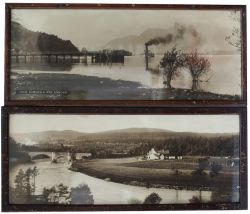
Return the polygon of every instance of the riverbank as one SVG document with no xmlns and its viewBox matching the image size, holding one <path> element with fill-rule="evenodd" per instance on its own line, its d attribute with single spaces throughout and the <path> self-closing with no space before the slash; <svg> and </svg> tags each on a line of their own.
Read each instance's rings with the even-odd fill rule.
<svg viewBox="0 0 250 214">
<path fill-rule="evenodd" d="M 235 171 L 230 171 L 226 169 L 217 175 L 211 177 L 207 171 L 202 175 L 192 173 L 197 169 L 197 164 L 190 164 L 182 160 L 177 163 L 166 160 L 158 161 L 129 161 L 125 158 L 123 159 L 99 159 L 91 160 L 77 161 L 72 164 L 71 170 L 83 173 L 91 176 L 109 181 L 130 185 L 147 187 L 160 188 L 194 190 L 210 190 L 219 189 L 219 188 L 223 182 L 224 192 L 232 192 L 233 186 L 236 185 L 237 175 Z M 153 163 L 154 164 L 150 166 L 149 163 Z M 138 163 L 140 163 L 138 167 Z"/>
<path fill-rule="evenodd" d="M 36 100 L 50 100 L 48 99 L 57 100 L 237 100 L 241 98 L 239 96 L 223 95 L 207 92 L 188 90 L 190 89 L 174 89 L 176 88 L 168 89 L 157 89 L 147 88 L 137 82 L 120 80 L 113 80 L 108 78 L 104 78 L 74 74 L 52 73 L 35 73 L 24 74 L 11 72 L 11 99 L 16 100 L 23 100 L 27 99 Z"/>
<path fill-rule="evenodd" d="M 189 199 L 191 199 L 195 196 L 201 198 L 202 202 L 206 203 L 210 202 L 212 193 L 211 191 L 180 190 L 160 188 L 147 188 L 139 186 L 131 185 L 127 185 L 119 183 L 110 182 L 103 179 L 99 179 L 92 176 L 89 176 L 86 174 L 72 171 L 68 169 L 64 162 L 52 164 L 48 161 L 38 161 L 34 164 L 20 164 L 10 169 L 9 180 L 10 187 L 15 188 L 15 178 L 18 173 L 20 169 L 25 170 L 32 167 L 36 166 L 39 172 L 36 178 L 36 195 L 41 195 L 44 187 L 46 188 L 50 188 L 61 183 L 62 183 L 70 188 L 75 188 L 79 186 L 84 184 L 88 185 L 92 194 L 94 198 L 94 204 L 133 204 L 133 201 L 138 201 L 143 202 L 147 196 L 153 193 L 157 193 L 162 199 L 161 203 L 165 204 L 182 203 L 190 203 Z"/>
</svg>

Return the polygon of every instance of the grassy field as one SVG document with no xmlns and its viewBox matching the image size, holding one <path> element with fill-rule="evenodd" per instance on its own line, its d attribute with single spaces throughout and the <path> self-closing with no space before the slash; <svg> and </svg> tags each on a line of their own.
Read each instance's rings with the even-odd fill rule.
<svg viewBox="0 0 250 214">
<path fill-rule="evenodd" d="M 238 171 L 237 167 L 233 168 L 226 166 L 224 166 L 221 172 L 217 175 L 211 176 L 207 169 L 203 175 L 199 175 L 192 173 L 198 168 L 198 164 L 193 159 L 173 160 L 142 161 L 139 161 L 134 158 L 125 158 L 121 159 L 101 159 L 77 161 L 72 166 L 72 170 L 82 172 L 91 176 L 115 182 L 148 187 L 160 187 L 182 189 L 212 189 L 222 184 L 226 188 L 232 189 L 232 187 L 238 185 Z"/>
<path fill-rule="evenodd" d="M 122 165 L 129 167 L 145 168 L 156 169 L 169 169 L 173 170 L 177 169 L 182 171 L 185 172 L 190 172 L 190 173 L 198 168 L 198 159 L 201 157 L 194 157 L 196 158 L 191 158 L 176 160 L 165 160 L 145 161 L 140 161 L 129 163 L 125 163 Z M 224 162 L 223 164 L 223 168 L 221 172 L 222 173 L 227 173 L 229 174 L 237 172 L 238 168 L 234 167 L 227 166 Z M 209 169 L 207 169 L 204 171 L 208 174 L 210 173 Z"/>
<path fill-rule="evenodd" d="M 116 80 L 112 80 L 107 78 L 103 78 L 73 74 L 52 73 L 20 74 L 12 72 L 11 77 L 11 98 L 14 100 L 30 99 L 37 100 L 51 99 L 58 100 L 63 99 L 68 100 L 139 100 L 176 100 L 174 99 L 189 100 L 211 99 L 216 100 L 234 100 L 239 99 L 239 96 L 221 95 L 208 92 L 196 91 L 185 89 L 159 89 L 143 88 L 141 84 L 132 81 Z M 47 93 L 52 91 L 57 93 Z"/>
</svg>

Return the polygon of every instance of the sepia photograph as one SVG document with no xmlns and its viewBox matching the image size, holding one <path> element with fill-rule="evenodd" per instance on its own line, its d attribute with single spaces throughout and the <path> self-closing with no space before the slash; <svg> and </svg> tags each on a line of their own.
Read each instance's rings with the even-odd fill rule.
<svg viewBox="0 0 250 214">
<path fill-rule="evenodd" d="M 233 8 L 233 7 L 201 9 L 197 8 L 188 9 L 182 8 L 175 9 L 142 7 L 138 9 L 130 7 L 123 9 L 113 5 L 114 8 L 83 8 L 85 7 L 59 9 L 54 7 L 47 9 L 40 6 L 28 8 L 19 7 L 10 9 L 9 38 L 8 54 L 10 63 L 9 70 L 9 99 L 14 101 L 21 100 L 174 100 L 229 100 L 234 101 L 241 100 L 243 95 L 243 37 L 242 33 L 243 19 L 242 11 L 245 6 Z"/>
<path fill-rule="evenodd" d="M 242 185 L 240 178 L 241 146 L 240 118 L 239 114 L 208 114 L 136 115 L 114 115 L 108 114 L 100 115 L 82 114 L 10 113 L 9 118 L 8 158 L 9 170 L 8 190 L 9 204 L 16 205 L 20 204 L 89 205 L 101 205 L 194 204 L 233 203 L 240 204 L 241 198 Z"/>
</svg>

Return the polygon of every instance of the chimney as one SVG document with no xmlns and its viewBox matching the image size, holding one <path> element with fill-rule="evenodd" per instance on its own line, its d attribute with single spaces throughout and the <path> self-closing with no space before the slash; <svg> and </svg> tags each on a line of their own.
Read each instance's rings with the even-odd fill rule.
<svg viewBox="0 0 250 214">
<path fill-rule="evenodd" d="M 149 44 L 145 43 L 145 62 L 146 70 L 148 70 L 148 45 Z"/>
</svg>

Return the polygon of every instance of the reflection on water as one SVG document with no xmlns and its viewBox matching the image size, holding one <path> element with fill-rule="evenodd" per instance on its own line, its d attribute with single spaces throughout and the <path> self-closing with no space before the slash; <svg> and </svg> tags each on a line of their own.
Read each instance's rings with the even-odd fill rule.
<svg viewBox="0 0 250 214">
<path fill-rule="evenodd" d="M 123 64 L 116 63 L 107 65 L 99 64 L 89 64 L 77 63 L 71 65 L 70 69 L 56 69 L 57 73 L 66 73 L 100 77 L 109 78 L 115 80 L 124 80 L 137 82 L 142 84 L 142 87 L 157 88 L 164 88 L 163 81 L 162 72 L 158 65 L 162 57 L 161 55 L 157 55 L 149 60 L 149 66 L 153 72 L 147 71 L 145 69 L 144 55 L 139 56 L 126 56 Z M 240 55 L 207 55 L 207 56 L 211 62 L 211 71 L 203 79 L 203 80 L 198 87 L 202 90 L 220 94 L 237 95 L 241 95 L 241 62 Z M 192 79 L 188 69 L 181 69 L 172 81 L 172 86 L 175 88 L 179 88 L 192 89 Z M 34 67 L 30 68 L 19 66 L 12 67 L 12 72 L 27 73 L 50 73 L 55 71 L 55 66 L 50 69 L 47 64 L 45 69 L 41 67 L 37 69 Z"/>
<path fill-rule="evenodd" d="M 71 71 L 73 66 L 73 64 L 71 63 L 66 63 L 62 64 L 56 63 L 21 63 L 17 64 L 13 64 L 11 67 L 12 70 L 19 69 L 17 70 L 32 71 L 47 71 L 52 72 Z"/>
<path fill-rule="evenodd" d="M 180 190 L 157 188 L 147 188 L 121 184 L 107 181 L 89 176 L 82 173 L 71 171 L 67 169 L 67 165 L 64 163 L 52 164 L 48 161 L 43 161 L 41 162 L 37 162 L 33 164 L 21 164 L 11 168 L 10 171 L 10 186 L 14 188 L 14 180 L 20 168 L 24 169 L 24 170 L 30 167 L 37 166 L 39 170 L 39 174 L 36 179 L 36 194 L 41 194 L 43 187 L 51 187 L 60 183 L 62 183 L 70 187 L 75 187 L 80 184 L 84 183 L 88 185 L 93 195 L 95 204 L 126 204 L 132 199 L 137 199 L 143 201 L 150 194 L 154 192 L 159 194 L 162 199 L 162 203 L 167 203 L 165 204 L 174 203 L 189 203 L 189 200 L 194 196 L 201 198 L 203 202 L 209 202 L 212 194 L 211 191 L 200 191 L 184 190 Z"/>
</svg>

